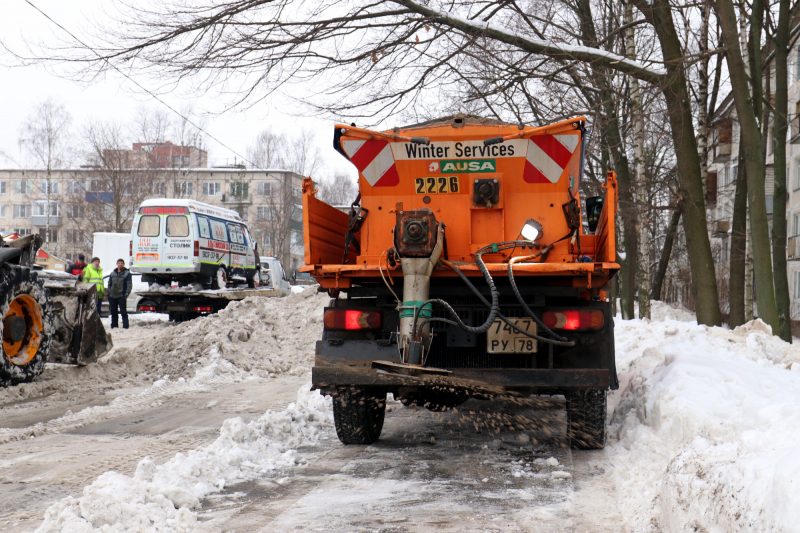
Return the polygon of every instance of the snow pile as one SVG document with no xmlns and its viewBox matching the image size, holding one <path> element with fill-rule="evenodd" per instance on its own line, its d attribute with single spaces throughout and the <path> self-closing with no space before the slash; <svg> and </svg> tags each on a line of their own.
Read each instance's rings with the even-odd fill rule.
<svg viewBox="0 0 800 533">
<path fill-rule="evenodd" d="M 133 476 L 128 476 L 112 471 L 102 475 L 84 490 L 82 496 L 65 498 L 47 508 L 44 521 L 37 531 L 91 531 L 98 528 L 108 531 L 196 531 L 198 527 L 194 510 L 204 497 L 234 483 L 259 478 L 283 476 L 293 468 L 304 463 L 300 448 L 314 444 L 332 435 L 330 401 L 316 392 L 309 392 L 310 384 L 298 390 L 297 400 L 282 411 L 271 411 L 246 424 L 238 417 L 226 420 L 216 441 L 206 447 L 184 454 L 180 453 L 166 463 L 157 466 L 149 457 L 140 461 Z"/>
<path fill-rule="evenodd" d="M 796 451 L 800 435 L 800 349 L 771 335 L 768 326 L 757 320 L 735 329 L 711 328 L 680 320 L 666 319 L 659 321 L 616 321 L 617 365 L 621 382 L 620 390 L 609 397 L 611 439 L 605 452 L 598 456 L 617 491 L 621 508 L 634 531 L 737 530 L 793 530 L 800 521 L 800 510 L 795 495 L 800 484 L 800 456 Z"/>
<path fill-rule="evenodd" d="M 252 297 L 230 304 L 218 313 L 177 325 L 132 350 L 121 350 L 108 359 L 114 364 L 131 364 L 137 371 L 153 379 L 164 376 L 171 378 L 192 376 L 198 365 L 205 366 L 212 354 L 216 354 L 244 373 L 265 377 L 276 374 L 302 374 L 310 369 L 313 359 L 315 341 L 320 338 L 322 327 L 322 308 L 329 298 L 312 290 L 282 298 Z"/>
</svg>

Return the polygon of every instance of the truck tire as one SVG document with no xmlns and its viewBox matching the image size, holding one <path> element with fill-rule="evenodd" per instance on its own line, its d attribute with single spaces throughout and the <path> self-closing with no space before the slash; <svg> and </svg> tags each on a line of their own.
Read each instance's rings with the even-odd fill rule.
<svg viewBox="0 0 800 533">
<path fill-rule="evenodd" d="M 52 318 L 48 313 L 48 297 L 43 285 L 27 267 L 2 267 L 0 271 L 0 330 L 2 330 L 2 340 L 0 344 L 0 386 L 7 386 L 31 381 L 43 371 L 47 359 L 53 327 Z"/>
<path fill-rule="evenodd" d="M 573 391 L 566 394 L 567 426 L 567 432 L 571 447 L 575 449 L 603 449 L 606 441 L 606 422 L 607 402 L 606 389 L 590 389 L 588 390 Z"/>
<path fill-rule="evenodd" d="M 222 289 L 226 288 L 229 277 L 225 266 L 220 266 L 213 275 L 211 279 L 211 289 Z"/>
<path fill-rule="evenodd" d="M 353 387 L 340 389 L 333 397 L 333 410 L 335 426 L 338 438 L 344 444 L 370 444 L 378 440 L 381 433 L 385 415 L 386 399 L 386 394 L 363 388 Z"/>
</svg>

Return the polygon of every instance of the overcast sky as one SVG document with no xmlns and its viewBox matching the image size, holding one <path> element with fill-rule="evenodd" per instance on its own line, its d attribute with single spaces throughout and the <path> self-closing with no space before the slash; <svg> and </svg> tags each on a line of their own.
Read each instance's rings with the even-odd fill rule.
<svg viewBox="0 0 800 533">
<path fill-rule="evenodd" d="M 64 104 L 72 116 L 74 134 L 78 136 L 85 125 L 93 121 L 113 119 L 123 124 L 132 121 L 142 106 L 170 112 L 160 103 L 120 75 L 109 75 L 105 79 L 89 83 L 70 80 L 62 66 L 42 64 L 31 66 L 20 66 L 19 61 L 4 50 L 0 50 L 0 168 L 24 167 L 27 159 L 18 146 L 20 127 L 37 104 L 49 98 Z M 221 95 L 200 95 L 189 92 L 176 93 L 159 96 L 173 107 L 180 110 L 191 104 L 196 115 L 202 115 L 205 129 L 225 146 L 206 136 L 205 140 L 210 164 L 229 164 L 241 160 L 259 132 L 265 129 L 287 132 L 298 125 L 313 128 L 323 155 L 323 166 L 317 174 L 331 176 L 337 171 L 356 176 L 353 167 L 331 149 L 334 119 L 303 117 L 308 111 L 291 110 L 292 105 L 275 100 L 258 104 L 247 110 L 221 112 L 228 100 Z M 0 5 L 0 39 L 8 48 L 24 52 L 26 43 L 52 42 L 57 39 L 70 41 L 70 37 L 23 0 L 1 0 Z M 56 21 L 81 38 L 85 38 L 87 29 L 106 20 L 104 10 L 109 4 L 108 0 L 30 0 Z M 135 80 L 149 89 L 156 90 L 159 82 L 142 77 Z"/>
</svg>

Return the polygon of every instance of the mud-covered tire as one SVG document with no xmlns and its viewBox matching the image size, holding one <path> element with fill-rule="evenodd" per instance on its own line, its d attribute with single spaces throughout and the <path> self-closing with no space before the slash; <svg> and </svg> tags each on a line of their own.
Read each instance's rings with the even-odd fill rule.
<svg viewBox="0 0 800 533">
<path fill-rule="evenodd" d="M 571 447 L 575 449 L 604 449 L 606 438 L 607 393 L 605 389 L 591 389 L 587 390 L 575 391 L 565 394 L 567 415 L 567 432 Z"/>
<path fill-rule="evenodd" d="M 44 370 L 53 333 L 53 322 L 48 308 L 49 304 L 47 292 L 37 277 L 29 268 L 6 265 L 0 268 L 0 356 L 0 386 L 7 386 L 31 381 Z M 24 323 L 24 334 L 18 339 L 14 332 L 15 328 L 22 328 Z"/>
<path fill-rule="evenodd" d="M 363 388 L 353 387 L 339 389 L 333 397 L 333 410 L 335 426 L 338 438 L 344 444 L 370 444 L 378 440 L 381 433 L 385 415 L 386 401 L 386 393 L 381 391 L 374 391 Z"/>
</svg>

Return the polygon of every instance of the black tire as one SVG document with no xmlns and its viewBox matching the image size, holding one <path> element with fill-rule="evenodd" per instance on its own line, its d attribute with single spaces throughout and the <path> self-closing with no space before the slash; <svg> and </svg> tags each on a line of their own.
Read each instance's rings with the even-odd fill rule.
<svg viewBox="0 0 800 533">
<path fill-rule="evenodd" d="M 605 447 L 606 436 L 607 393 L 605 389 L 591 389 L 587 390 L 575 391 L 566 394 L 567 420 L 567 432 L 571 447 L 575 449 L 601 449 Z"/>
<path fill-rule="evenodd" d="M 211 289 L 222 289 L 226 288 L 229 278 L 228 273 L 225 266 L 220 266 L 215 273 L 211 278 Z"/>
<path fill-rule="evenodd" d="M 245 274 L 247 285 L 247 287 L 252 289 L 256 287 L 256 273 L 255 271 L 249 272 L 249 271 Z"/>
<path fill-rule="evenodd" d="M 386 393 L 357 387 L 339 389 L 333 397 L 333 410 L 335 426 L 338 438 L 344 444 L 370 444 L 378 440 L 381 433 L 385 415 L 386 401 Z"/>
<path fill-rule="evenodd" d="M 33 381 L 44 369 L 53 333 L 53 321 L 48 309 L 48 296 L 42 282 L 36 279 L 36 274 L 26 267 L 7 265 L 0 268 L 0 331 L 2 331 L 2 343 L 0 343 L 0 387 Z"/>
</svg>

